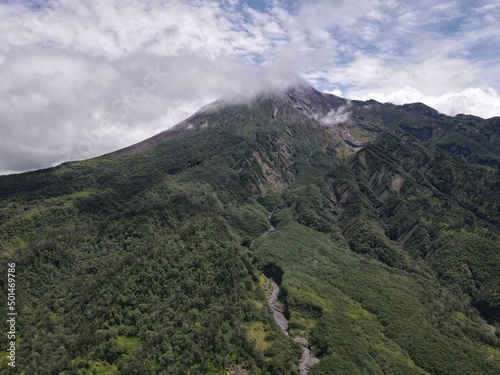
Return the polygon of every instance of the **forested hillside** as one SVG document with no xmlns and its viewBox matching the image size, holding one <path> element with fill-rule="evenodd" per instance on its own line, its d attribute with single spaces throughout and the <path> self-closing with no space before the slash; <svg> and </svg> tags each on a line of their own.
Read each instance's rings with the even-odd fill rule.
<svg viewBox="0 0 500 375">
<path fill-rule="evenodd" d="M 320 361 L 309 374 L 500 374 L 500 339 L 494 329 L 500 325 L 500 195 L 498 120 L 443 116 L 423 105 L 397 106 L 372 102 L 352 102 L 303 87 L 282 94 L 262 97 L 250 104 L 221 104 L 202 111 L 171 130 L 135 146 L 103 157 L 30 173 L 0 177 L 0 250 L 2 274 L 6 274 L 7 263 L 16 262 L 18 314 L 17 373 L 36 374 L 296 374 L 301 353 L 300 346 L 282 334 L 266 302 L 267 282 L 263 274 L 271 267 L 280 274 L 281 299 L 290 320 L 290 334 L 307 338 Z M 349 113 L 346 121 L 332 121 L 332 113 Z M 1 278 L 2 295 L 7 296 L 6 277 Z M 0 359 L 1 372 L 7 368 L 7 355 Z M 1 335 L 2 345 L 6 347 L 7 335 Z M 4 303 L 0 313 L 7 316 Z"/>
</svg>

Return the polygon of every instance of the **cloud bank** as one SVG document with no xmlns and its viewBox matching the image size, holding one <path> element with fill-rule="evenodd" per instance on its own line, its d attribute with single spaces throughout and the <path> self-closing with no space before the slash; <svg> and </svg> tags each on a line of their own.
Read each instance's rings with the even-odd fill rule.
<svg viewBox="0 0 500 375">
<path fill-rule="evenodd" d="M 220 97 L 243 98 L 287 84 L 294 73 L 302 76 L 320 90 L 332 92 L 353 99 L 373 99 L 398 103 L 421 101 L 447 114 L 470 113 L 484 117 L 500 116 L 500 42 L 500 33 L 495 23 L 500 17 L 500 8 L 495 1 L 482 1 L 472 6 L 465 1 L 438 2 L 426 0 L 417 5 L 409 1 L 308 1 L 273 1 L 269 2 L 189 0 L 109 1 L 88 0 L 76 3 L 65 0 L 0 2 L 0 174 L 43 168 L 69 160 L 89 158 L 127 146 L 167 129 L 190 115 L 202 106 Z"/>
</svg>

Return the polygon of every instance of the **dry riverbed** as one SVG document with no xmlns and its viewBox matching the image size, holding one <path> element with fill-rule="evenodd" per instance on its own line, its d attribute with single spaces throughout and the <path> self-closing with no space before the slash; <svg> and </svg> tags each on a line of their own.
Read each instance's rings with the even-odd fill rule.
<svg viewBox="0 0 500 375">
<path fill-rule="evenodd" d="M 278 305 L 278 299 L 280 288 L 278 284 L 271 278 L 270 281 L 272 290 L 268 300 L 268 302 L 272 310 L 274 318 L 283 331 L 285 335 L 290 337 L 302 346 L 302 357 L 299 364 L 300 370 L 300 375 L 307 375 L 311 366 L 319 362 L 319 359 L 315 357 L 312 353 L 308 340 L 302 337 L 294 337 L 290 335 L 288 328 L 289 320 L 285 317 L 283 309 Z"/>
</svg>

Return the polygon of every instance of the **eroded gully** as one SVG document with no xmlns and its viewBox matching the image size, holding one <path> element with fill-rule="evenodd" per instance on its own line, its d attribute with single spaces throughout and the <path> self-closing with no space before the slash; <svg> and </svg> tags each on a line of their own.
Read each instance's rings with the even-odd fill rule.
<svg viewBox="0 0 500 375">
<path fill-rule="evenodd" d="M 272 289 L 271 294 L 268 299 L 268 302 L 272 310 L 274 318 L 286 336 L 291 337 L 296 342 L 300 344 L 302 348 L 302 357 L 299 365 L 300 371 L 300 375 L 307 375 L 311 366 L 312 366 L 320 361 L 312 354 L 308 339 L 301 337 L 294 337 L 289 333 L 288 326 L 289 322 L 287 318 L 285 317 L 284 312 L 277 303 L 280 290 L 279 285 L 275 282 L 273 278 L 269 278 Z"/>
</svg>

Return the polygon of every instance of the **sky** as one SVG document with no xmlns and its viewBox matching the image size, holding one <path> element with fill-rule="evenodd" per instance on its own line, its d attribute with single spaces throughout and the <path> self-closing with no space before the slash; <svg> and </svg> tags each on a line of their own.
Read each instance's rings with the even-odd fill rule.
<svg viewBox="0 0 500 375">
<path fill-rule="evenodd" d="M 293 74 L 301 77 L 317 89 L 351 99 L 398 103 L 422 102 L 448 115 L 465 113 L 487 118 L 500 115 L 500 2 L 496 0 L 419 0 L 318 0 L 314 1 L 164 0 L 0 0 L 0 175 L 55 166 L 65 161 L 87 159 L 128 146 L 165 130 L 188 117 L 201 107 L 221 97 L 248 98 L 262 90 L 285 85 Z"/>
</svg>

